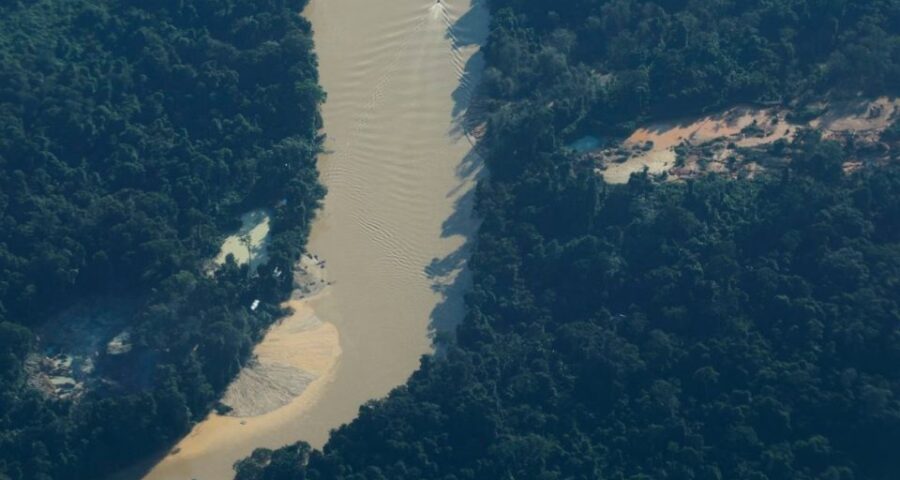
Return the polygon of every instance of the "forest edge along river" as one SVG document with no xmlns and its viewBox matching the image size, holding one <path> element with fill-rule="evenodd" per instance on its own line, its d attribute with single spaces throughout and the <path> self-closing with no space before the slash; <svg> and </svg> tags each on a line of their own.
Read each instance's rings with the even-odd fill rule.
<svg viewBox="0 0 900 480">
<path fill-rule="evenodd" d="M 483 65 L 479 49 L 487 37 L 488 11 L 479 0 L 397 0 L 378 2 L 358 0 L 313 0 L 303 13 L 313 25 L 321 82 L 329 98 L 322 109 L 327 140 L 318 170 L 329 192 L 312 230 L 308 250 L 313 261 L 297 268 L 301 271 L 321 269 L 313 278 L 328 282 L 317 294 L 296 293 L 289 305 L 295 312 L 272 327 L 254 352 L 258 364 L 303 371 L 311 381 L 288 403 L 260 415 L 239 417 L 212 413 L 155 464 L 119 478 L 210 480 L 232 477 L 232 465 L 259 447 L 273 448 L 303 440 L 321 448 L 331 430 L 353 419 L 360 406 L 402 384 L 417 367 L 421 356 L 432 351 L 434 332 L 451 329 L 463 316 L 463 296 L 468 280 L 465 264 L 477 221 L 472 215 L 473 187 L 482 167 L 463 122 Z"/>
</svg>

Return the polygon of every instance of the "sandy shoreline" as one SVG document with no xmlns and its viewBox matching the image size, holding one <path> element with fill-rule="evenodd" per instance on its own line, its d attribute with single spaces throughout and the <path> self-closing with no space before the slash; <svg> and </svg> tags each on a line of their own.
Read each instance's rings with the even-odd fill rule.
<svg viewBox="0 0 900 480">
<path fill-rule="evenodd" d="M 328 285 L 323 262 L 305 253 L 296 267 L 294 273 L 294 289 L 291 300 L 281 305 L 294 313 L 288 317 L 280 320 L 270 328 L 262 341 L 256 346 L 252 360 L 229 386 L 221 402 L 232 410 L 226 415 L 232 417 L 250 418 L 268 414 L 291 403 L 316 381 L 332 369 L 340 350 L 334 325 L 322 323 L 308 303 L 327 292 Z"/>
<path fill-rule="evenodd" d="M 265 446 L 272 432 L 282 431 L 291 420 L 302 416 L 320 400 L 335 376 L 341 353 L 339 333 L 335 325 L 321 321 L 315 316 L 314 304 L 328 294 L 326 290 L 314 297 L 286 302 L 283 306 L 292 308 L 293 313 L 271 327 L 264 338 L 254 351 L 254 355 L 263 362 L 277 362 L 309 373 L 315 376 L 300 393 L 285 403 L 262 414 L 247 416 L 222 415 L 212 412 L 176 445 L 154 462 L 153 468 L 147 471 L 148 465 L 140 465 L 113 476 L 108 480 L 127 480 L 137 478 L 173 480 L 216 479 L 233 478 L 232 463 L 250 454 L 255 447 Z"/>
<path fill-rule="evenodd" d="M 332 381 L 340 354 L 339 335 L 334 325 L 319 321 L 310 305 L 301 301 L 291 301 L 291 306 L 296 310 L 293 314 L 272 328 L 255 351 L 261 357 L 273 356 L 286 363 L 314 374 L 318 377 L 306 386 L 301 394 L 285 405 L 262 415 L 239 417 L 212 413 L 202 422 L 197 425 L 187 437 L 178 444 L 166 458 L 183 462 L 215 452 L 229 452 L 237 437 L 249 442 L 256 436 L 254 432 L 278 428 L 283 424 L 284 418 L 301 415 L 315 403 L 328 383 Z M 309 328 L 311 323 L 316 324 L 313 328 Z M 175 478 L 161 476 L 158 478 Z"/>
</svg>

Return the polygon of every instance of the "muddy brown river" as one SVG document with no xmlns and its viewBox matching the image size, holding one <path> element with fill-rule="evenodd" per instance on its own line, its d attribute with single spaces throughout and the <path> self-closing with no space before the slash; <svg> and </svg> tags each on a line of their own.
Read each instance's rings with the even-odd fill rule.
<svg viewBox="0 0 900 480">
<path fill-rule="evenodd" d="M 274 448 L 301 440 L 321 448 L 331 430 L 353 419 L 362 403 L 385 395 L 408 378 L 423 355 L 431 352 L 434 331 L 449 328 L 463 316 L 462 295 L 466 287 L 467 242 L 477 226 L 471 214 L 473 187 L 481 167 L 461 122 L 483 65 L 478 50 L 487 35 L 487 8 L 476 0 L 313 0 L 304 15 L 313 22 L 322 83 L 329 96 L 323 108 L 327 152 L 318 163 L 328 193 L 312 233 L 308 251 L 323 260 L 330 286 L 313 298 L 291 303 L 297 313 L 272 329 L 256 350 L 257 356 L 312 372 L 317 378 L 289 404 L 259 416 L 240 418 L 211 415 L 145 474 L 132 477 L 153 480 L 218 480 L 232 477 L 232 464 L 259 447 Z"/>
</svg>

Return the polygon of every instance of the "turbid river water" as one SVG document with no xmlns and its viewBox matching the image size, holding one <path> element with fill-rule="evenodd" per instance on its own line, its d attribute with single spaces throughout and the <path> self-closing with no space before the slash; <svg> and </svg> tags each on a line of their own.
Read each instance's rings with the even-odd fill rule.
<svg viewBox="0 0 900 480">
<path fill-rule="evenodd" d="M 198 426 L 143 477 L 147 479 L 231 479 L 232 464 L 259 447 L 276 447 L 303 439 L 320 448 L 331 430 L 353 419 L 363 402 L 383 396 L 406 380 L 417 366 L 421 356 L 431 351 L 433 330 L 447 329 L 462 317 L 467 243 L 477 225 L 471 214 L 472 188 L 481 166 L 461 123 L 482 68 L 478 48 L 487 35 L 487 9 L 476 0 L 313 0 L 305 13 L 314 26 L 322 83 L 329 96 L 323 108 L 328 153 L 319 158 L 322 178 L 329 191 L 310 238 L 309 251 L 327 262 L 324 269 L 332 285 L 313 299 L 292 302 L 298 313 L 273 329 L 257 349 L 258 357 L 292 365 L 317 375 L 317 379 L 291 403 L 266 414 L 242 419 L 212 415 Z"/>
</svg>

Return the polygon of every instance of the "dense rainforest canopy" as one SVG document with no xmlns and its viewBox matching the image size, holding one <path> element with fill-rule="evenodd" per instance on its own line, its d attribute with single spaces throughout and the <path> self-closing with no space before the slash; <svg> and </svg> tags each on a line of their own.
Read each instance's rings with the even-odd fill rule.
<svg viewBox="0 0 900 480">
<path fill-rule="evenodd" d="M 321 452 L 301 443 L 275 451 L 261 449 L 237 465 L 238 480 L 335 479 L 469 479 L 888 480 L 900 475 L 900 234 L 900 167 L 895 154 L 891 166 L 845 174 L 841 164 L 856 153 L 853 145 L 824 140 L 817 131 L 802 132 L 790 145 L 772 146 L 792 157 L 788 167 L 751 180 L 733 181 L 714 175 L 684 182 L 663 182 L 644 173 L 619 186 L 607 185 L 581 157 L 562 147 L 580 131 L 621 134 L 639 121 L 713 109 L 741 102 L 778 102 L 798 108 L 811 99 L 900 93 L 900 2 L 893 0 L 657 0 L 490 0 L 493 16 L 484 86 L 489 113 L 484 148 L 491 176 L 479 185 L 477 209 L 483 220 L 470 266 L 475 277 L 466 317 L 445 356 L 426 358 L 407 384 L 361 408 L 357 419 L 337 430 Z"/>
<path fill-rule="evenodd" d="M 282 313 L 278 305 L 292 287 L 289 273 L 304 244 L 311 218 L 324 192 L 317 179 L 315 156 L 320 149 L 318 105 L 325 97 L 319 86 L 309 24 L 298 15 L 305 0 L 11 0 L 0 4 L 0 357 L 0 479 L 54 479 L 95 478 L 170 444 L 206 413 L 248 356 L 261 331 Z M 56 398 L 31 388 L 26 373 L 27 356 L 42 353 L 40 333 L 47 321 L 86 299 L 102 305 L 128 303 L 119 320 L 132 331 L 132 350 L 113 359 L 98 353 L 95 368 L 103 380 L 77 400 Z M 205 262 L 214 255 L 225 233 L 237 228 L 239 215 L 250 208 L 274 207 L 269 262 L 254 275 L 231 261 L 212 275 L 203 274 Z M 256 312 L 249 309 L 252 299 L 262 299 Z"/>
</svg>

